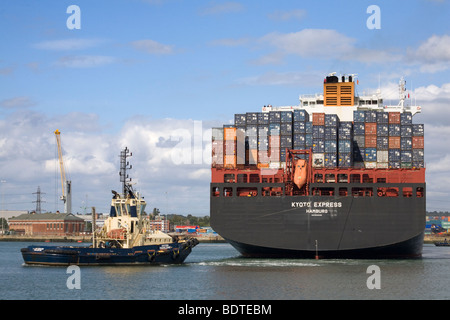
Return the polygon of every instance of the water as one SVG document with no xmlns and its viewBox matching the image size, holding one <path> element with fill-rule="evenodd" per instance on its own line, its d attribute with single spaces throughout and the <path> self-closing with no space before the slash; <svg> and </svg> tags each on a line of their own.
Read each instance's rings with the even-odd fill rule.
<svg viewBox="0 0 450 320">
<path fill-rule="evenodd" d="M 67 282 L 72 273 L 67 273 L 67 267 L 25 266 L 19 249 L 32 243 L 0 242 L 0 300 L 18 299 L 31 300 L 41 299 L 126 300 L 285 300 L 312 299 L 450 299 L 450 247 L 436 247 L 432 245 L 425 245 L 423 258 L 414 260 L 331 260 L 253 259 L 241 257 L 237 251 L 228 244 L 201 244 L 196 247 L 183 265 L 158 266 L 100 267 L 80 267 L 80 289 L 68 289 Z M 371 274 L 367 274 L 367 268 L 372 265 L 376 265 L 380 268 L 381 289 L 368 290 L 367 281 Z"/>
</svg>

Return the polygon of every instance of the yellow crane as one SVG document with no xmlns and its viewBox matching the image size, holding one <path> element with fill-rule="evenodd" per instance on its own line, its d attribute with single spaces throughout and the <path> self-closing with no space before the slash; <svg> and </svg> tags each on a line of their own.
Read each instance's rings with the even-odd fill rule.
<svg viewBox="0 0 450 320">
<path fill-rule="evenodd" d="M 64 169 L 63 158 L 61 143 L 60 132 L 57 128 L 55 132 L 55 135 L 57 144 L 59 161 L 61 178 L 62 192 L 62 196 L 59 198 L 64 202 L 65 208 L 65 213 L 71 213 L 72 209 L 71 206 L 71 181 L 66 180 L 65 167 Z"/>
</svg>

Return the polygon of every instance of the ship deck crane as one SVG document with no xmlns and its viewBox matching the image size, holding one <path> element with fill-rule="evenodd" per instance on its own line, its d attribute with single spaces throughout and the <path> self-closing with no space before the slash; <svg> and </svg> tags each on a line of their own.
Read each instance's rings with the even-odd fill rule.
<svg viewBox="0 0 450 320">
<path fill-rule="evenodd" d="M 72 202 L 71 185 L 71 181 L 67 180 L 66 179 L 65 169 L 64 167 L 62 151 L 60 133 L 61 132 L 57 129 L 54 133 L 55 133 L 58 151 L 59 162 L 60 168 L 61 180 L 62 190 L 62 194 L 60 198 L 64 203 L 64 207 L 65 213 L 72 213 Z"/>
</svg>

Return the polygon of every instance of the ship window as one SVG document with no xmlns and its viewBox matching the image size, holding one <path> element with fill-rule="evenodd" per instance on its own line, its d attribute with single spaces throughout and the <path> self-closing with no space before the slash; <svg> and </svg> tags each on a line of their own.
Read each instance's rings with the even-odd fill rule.
<svg viewBox="0 0 450 320">
<path fill-rule="evenodd" d="M 250 174 L 250 183 L 259 183 L 260 181 L 260 176 L 257 174 Z"/>
<path fill-rule="evenodd" d="M 404 187 L 403 190 L 403 197 L 412 197 L 412 193 L 413 193 L 412 187 Z"/>
<path fill-rule="evenodd" d="M 334 183 L 336 182 L 335 175 L 336 174 L 326 174 L 325 177 L 325 182 L 328 183 Z"/>
<path fill-rule="evenodd" d="M 257 193 L 257 188 L 237 188 L 237 196 L 242 197 L 253 197 L 257 196 L 258 192 Z"/>
<path fill-rule="evenodd" d="M 338 183 L 348 183 L 348 175 L 346 174 L 338 174 Z"/>
<path fill-rule="evenodd" d="M 220 195 L 220 191 L 218 187 L 212 187 L 211 196 L 215 197 L 219 197 Z"/>
<path fill-rule="evenodd" d="M 321 174 L 315 174 L 314 177 L 314 182 L 317 183 L 323 183 L 323 175 Z"/>
<path fill-rule="evenodd" d="M 355 187 L 357 188 L 352 188 L 352 196 L 355 197 L 372 197 L 373 195 L 373 188 Z"/>
<path fill-rule="evenodd" d="M 419 197 L 424 197 L 424 188 L 422 187 L 418 187 L 416 190 L 416 196 Z"/>
<path fill-rule="evenodd" d="M 234 183 L 235 181 L 235 175 L 233 174 L 224 174 L 224 183 Z"/>
<path fill-rule="evenodd" d="M 348 196 L 348 189 L 346 188 L 339 188 L 339 196 Z"/>
<path fill-rule="evenodd" d="M 232 192 L 232 188 L 230 187 L 225 187 L 223 193 L 224 196 L 227 197 L 231 197 L 233 195 Z"/>
<path fill-rule="evenodd" d="M 247 183 L 247 174 L 238 174 L 237 178 L 237 182 L 240 183 Z"/>
<path fill-rule="evenodd" d="M 351 174 L 350 177 L 350 182 L 353 183 L 360 183 L 360 174 Z"/>
<path fill-rule="evenodd" d="M 380 197 L 398 197 L 399 193 L 399 188 L 397 187 L 380 187 L 382 188 L 377 188 L 377 195 Z"/>
<path fill-rule="evenodd" d="M 316 187 L 312 189 L 312 193 L 313 195 L 322 196 L 333 196 L 334 194 L 334 188 L 328 188 Z"/>
</svg>

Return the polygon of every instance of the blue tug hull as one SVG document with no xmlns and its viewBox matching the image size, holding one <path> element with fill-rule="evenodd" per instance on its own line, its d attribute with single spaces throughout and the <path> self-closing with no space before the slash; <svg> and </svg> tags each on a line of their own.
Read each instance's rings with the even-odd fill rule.
<svg viewBox="0 0 450 320">
<path fill-rule="evenodd" d="M 144 265 L 167 264 L 182 264 L 194 247 L 198 244 L 198 240 L 193 238 L 183 242 L 175 242 L 170 244 L 137 246 L 129 249 L 117 248 L 102 248 L 82 247 L 60 246 L 31 246 L 21 249 L 22 254 L 25 264 L 50 265 L 56 266 L 77 265 L 81 266 L 94 265 Z"/>
</svg>

